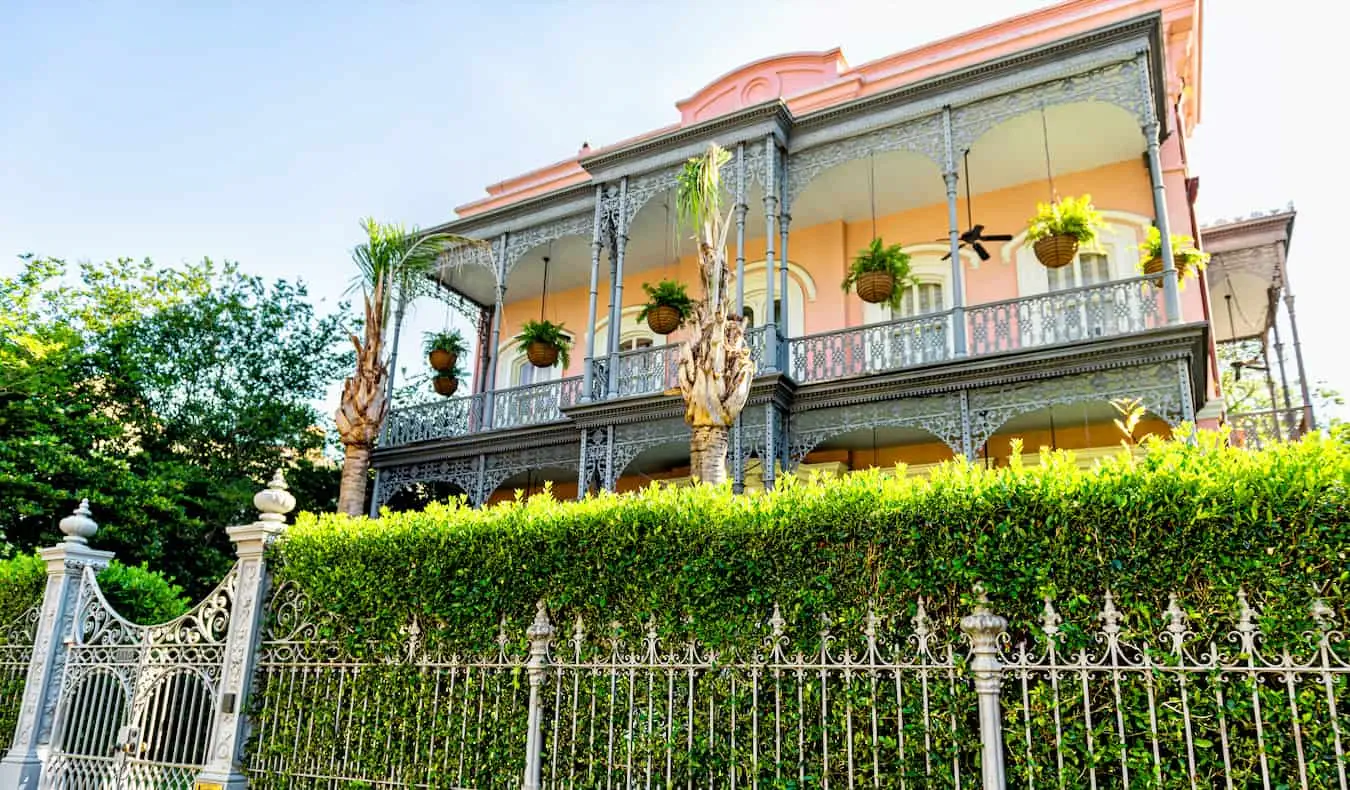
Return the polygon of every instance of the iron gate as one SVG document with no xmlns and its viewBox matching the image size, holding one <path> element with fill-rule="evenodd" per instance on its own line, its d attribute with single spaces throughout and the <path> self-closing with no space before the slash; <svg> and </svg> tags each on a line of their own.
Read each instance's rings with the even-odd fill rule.
<svg viewBox="0 0 1350 790">
<path fill-rule="evenodd" d="M 69 649 L 57 703 L 52 751 L 44 774 L 49 790 L 190 790 L 205 761 L 238 571 L 233 568 L 216 590 L 187 614 L 165 624 L 139 627 L 118 615 L 100 591 L 93 569 L 85 568 L 74 617 L 69 626 Z"/>
</svg>

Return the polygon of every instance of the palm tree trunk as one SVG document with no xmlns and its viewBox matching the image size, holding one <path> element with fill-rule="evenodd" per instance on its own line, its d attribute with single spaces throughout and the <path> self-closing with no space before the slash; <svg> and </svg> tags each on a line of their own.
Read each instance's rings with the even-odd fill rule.
<svg viewBox="0 0 1350 790">
<path fill-rule="evenodd" d="M 711 485 L 722 485 L 727 479 L 727 456 L 729 436 L 729 427 L 718 425 L 700 425 L 692 427 L 690 444 L 691 454 L 691 473 L 699 482 Z"/>
<path fill-rule="evenodd" d="M 390 356 L 388 364 L 388 379 L 386 387 L 385 403 L 392 407 L 394 396 L 395 381 L 397 373 L 396 364 L 400 339 L 402 322 L 404 318 L 406 303 L 406 296 L 400 293 L 394 319 L 392 344 L 390 346 Z"/>
<path fill-rule="evenodd" d="M 358 445 L 346 445 L 337 506 L 338 512 L 355 517 L 366 516 L 365 498 L 370 462 L 370 448 Z"/>
</svg>

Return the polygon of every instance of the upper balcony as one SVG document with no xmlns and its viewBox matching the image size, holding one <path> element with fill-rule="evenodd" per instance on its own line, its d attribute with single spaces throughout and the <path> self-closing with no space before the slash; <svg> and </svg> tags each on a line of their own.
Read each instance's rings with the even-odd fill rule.
<svg viewBox="0 0 1350 790">
<path fill-rule="evenodd" d="M 1076 345 L 1163 328 L 1165 321 L 1161 290 L 1148 277 L 1137 277 L 969 306 L 959 312 L 951 309 L 784 339 L 779 345 L 780 362 L 775 367 L 799 386 L 842 382 L 968 359 L 992 359 L 1018 352 Z M 577 375 L 392 410 L 381 445 L 389 447 L 568 421 L 567 410 L 582 403 L 584 376 Z M 671 344 L 619 352 L 615 390 L 608 391 L 610 359 L 590 359 L 593 372 L 592 401 L 678 395 L 679 344 Z M 765 370 L 765 327 L 751 329 L 749 341 L 758 369 Z M 969 339 L 968 354 L 957 357 L 952 327 L 961 320 Z"/>
</svg>

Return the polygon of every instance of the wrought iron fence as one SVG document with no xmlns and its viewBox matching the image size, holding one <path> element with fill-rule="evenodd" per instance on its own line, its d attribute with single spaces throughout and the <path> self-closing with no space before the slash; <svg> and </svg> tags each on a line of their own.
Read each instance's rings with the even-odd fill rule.
<svg viewBox="0 0 1350 790">
<path fill-rule="evenodd" d="M 1228 419 L 1233 428 L 1233 435 L 1243 446 L 1258 449 L 1273 442 L 1298 440 L 1307 431 L 1306 410 L 1299 408 L 1261 411 L 1229 414 Z"/>
<path fill-rule="evenodd" d="M 678 636 L 683 626 L 651 622 L 632 630 L 612 624 L 598 637 L 578 620 L 567 635 L 557 634 L 542 603 L 520 651 L 519 633 L 503 624 L 494 649 L 480 656 L 442 655 L 413 617 L 399 645 L 366 645 L 331 624 L 294 588 L 282 588 L 272 605 L 276 624 L 263 639 L 249 768 L 258 787 L 399 786 L 523 786 L 527 788 L 638 787 L 926 788 L 931 787 L 1259 787 L 1346 788 L 1350 649 L 1325 603 L 1314 602 L 1305 636 L 1269 649 L 1260 617 L 1244 592 L 1237 596 L 1232 633 L 1192 624 L 1174 597 L 1159 622 L 1130 624 L 1108 593 L 1094 628 L 1067 624 L 1048 600 L 1039 623 L 1017 623 L 1016 643 L 984 597 L 957 632 L 930 619 L 922 599 L 901 615 L 870 611 L 845 627 L 824 621 L 793 628 L 776 607 L 765 621 L 744 625 L 764 637 L 751 650 L 717 650 Z"/>
<path fill-rule="evenodd" d="M 676 343 L 660 346 L 623 352 L 618 355 L 618 393 L 619 397 L 658 394 L 679 386 L 678 371 L 681 344 Z"/>
<path fill-rule="evenodd" d="M 803 384 L 885 372 L 920 364 L 943 361 L 951 358 L 951 312 L 942 312 L 789 339 L 789 372 L 797 382 Z"/>
<path fill-rule="evenodd" d="M 1302 652 L 1288 645 L 1266 648 L 1260 618 L 1244 593 L 1238 593 L 1234 630 L 1216 635 L 1197 634 L 1174 595 L 1161 622 L 1128 632 L 1124 616 L 1108 592 L 1096 629 L 1077 629 L 1076 647 L 1065 644 L 1069 629 L 1048 600 L 1041 623 L 1029 640 L 1003 651 L 1003 703 L 1007 725 L 1008 781 L 1025 787 L 1254 787 L 1347 788 L 1347 711 L 1350 707 L 1350 650 L 1328 607 L 1316 600 L 1309 614 L 1315 627 L 1304 635 Z"/>
<path fill-rule="evenodd" d="M 437 439 L 461 436 L 480 430 L 484 397 L 481 393 L 466 397 L 449 398 L 416 406 L 392 410 L 388 416 L 383 442 L 388 445 L 395 446 Z"/>
<path fill-rule="evenodd" d="M 481 655 L 435 654 L 424 650 L 423 631 L 415 618 L 405 631 L 406 641 L 390 652 L 379 645 L 359 642 L 350 632 L 333 627 L 325 615 L 294 585 L 283 585 L 271 598 L 272 623 L 263 633 L 255 679 L 255 705 L 252 713 L 253 737 L 247 763 L 252 788 L 406 787 L 425 788 L 462 787 L 519 788 L 529 714 L 526 693 L 521 681 L 525 659 L 514 652 L 504 624 L 495 648 Z"/>
<path fill-rule="evenodd" d="M 541 696 L 540 787 L 861 787 L 868 786 L 957 787 L 974 776 L 967 740 L 974 735 L 967 714 L 974 697 L 951 641 L 938 638 L 920 605 L 911 630 L 892 639 L 882 633 L 882 618 L 872 615 L 858 640 L 820 625 L 815 652 L 790 651 L 785 619 L 775 607 L 762 649 L 743 654 L 711 650 L 693 641 L 665 644 L 652 621 L 635 641 L 616 635 L 594 640 L 579 620 L 559 656 L 548 663 Z"/>
<path fill-rule="evenodd" d="M 33 647 L 40 615 L 40 606 L 35 604 L 0 631 L 0 743 L 7 743 L 11 741 L 19 714 Z"/>
<path fill-rule="evenodd" d="M 580 401 L 583 378 L 578 376 L 536 384 L 527 385 L 496 391 L 493 395 L 492 426 L 497 429 L 541 424 L 563 419 L 562 408 L 574 405 Z"/>
<path fill-rule="evenodd" d="M 1139 332 L 1163 326 L 1165 322 L 1161 302 L 1161 292 L 1150 285 L 1147 276 L 967 307 L 965 311 L 970 354 L 974 355 L 1016 350 Z"/>
</svg>

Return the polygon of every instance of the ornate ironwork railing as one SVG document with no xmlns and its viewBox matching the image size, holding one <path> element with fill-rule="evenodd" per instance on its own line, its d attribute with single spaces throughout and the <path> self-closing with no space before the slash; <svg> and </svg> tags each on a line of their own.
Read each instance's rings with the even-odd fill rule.
<svg viewBox="0 0 1350 790">
<path fill-rule="evenodd" d="M 1137 333 L 1165 325 L 1160 293 L 1145 276 L 1084 287 L 965 307 L 964 313 L 969 357 Z M 877 374 L 954 359 L 952 310 L 792 338 L 779 337 L 778 356 L 786 372 L 801 385 Z M 386 444 L 397 445 L 487 430 L 540 424 L 564 419 L 561 410 L 580 401 L 583 377 L 572 378 L 497 391 L 493 394 L 490 425 L 483 418 L 482 396 L 395 410 L 386 431 Z M 605 357 L 592 359 L 592 400 L 658 394 L 678 386 L 678 344 L 623 352 L 618 356 L 617 389 L 609 391 L 610 359 Z M 748 329 L 745 339 L 760 373 L 772 367 L 766 359 L 766 326 Z M 1293 424 L 1271 422 L 1269 430 L 1261 428 L 1260 420 L 1239 429 L 1256 443 L 1267 437 L 1296 435 Z"/>
<path fill-rule="evenodd" d="M 11 743 L 16 722 L 19 716 L 27 675 L 40 614 L 40 605 L 35 603 L 11 623 L 6 624 L 0 634 L 0 743 Z"/>
<path fill-rule="evenodd" d="M 965 311 L 969 342 L 969 353 L 973 356 L 1135 333 L 1163 326 L 1165 322 L 1161 301 L 1161 291 L 1152 287 L 1147 276 L 967 307 Z"/>
<path fill-rule="evenodd" d="M 348 782 L 382 786 L 442 787 L 528 787 L 730 787 L 733 776 L 742 787 L 1346 787 L 1350 650 L 1330 605 L 1315 599 L 1305 613 L 1263 618 L 1239 590 L 1231 619 L 1188 615 L 1175 595 L 1158 617 L 1138 617 L 1139 601 L 1120 608 L 1108 592 L 1098 613 L 1069 625 L 1047 598 L 1039 622 L 1001 617 L 980 590 L 972 613 L 958 620 L 951 606 L 930 617 L 931 599 L 891 612 L 867 610 L 836 621 L 789 623 L 776 606 L 766 620 L 746 623 L 735 648 L 718 650 L 679 635 L 683 629 L 654 621 L 593 635 L 579 618 L 565 634 L 541 603 L 521 649 L 517 631 L 504 619 L 494 647 L 451 651 L 411 613 L 401 636 L 370 643 L 289 586 L 282 586 L 268 607 L 275 615 L 261 639 L 249 772 L 257 787 L 328 787 Z"/>
<path fill-rule="evenodd" d="M 1255 449 L 1280 441 L 1297 441 L 1307 432 L 1306 411 L 1302 408 L 1295 408 L 1229 414 L 1228 419 L 1232 426 L 1234 440 L 1243 446 Z"/>
<path fill-rule="evenodd" d="M 394 446 L 465 435 L 480 430 L 482 423 L 482 411 L 484 396 L 480 394 L 466 397 L 449 398 L 416 406 L 392 410 L 388 418 L 383 439 L 385 445 Z"/>
<path fill-rule="evenodd" d="M 658 394 L 678 386 L 678 370 L 681 345 L 676 343 L 667 345 L 624 352 L 618 355 L 618 397 Z"/>
<path fill-rule="evenodd" d="M 920 364 L 944 361 L 951 358 L 951 313 L 942 312 L 789 339 L 789 373 L 798 383 L 805 384 L 864 375 L 871 375 Z"/>
<path fill-rule="evenodd" d="M 496 429 L 542 424 L 563 419 L 562 408 L 574 405 L 580 401 L 583 379 L 578 376 L 553 381 L 516 387 L 497 391 L 493 394 L 492 427 Z"/>
<path fill-rule="evenodd" d="M 592 367 L 593 377 L 591 397 L 594 400 L 601 400 L 605 399 L 608 386 L 608 374 L 609 368 L 608 359 L 603 357 L 590 360 L 589 363 Z"/>
</svg>

